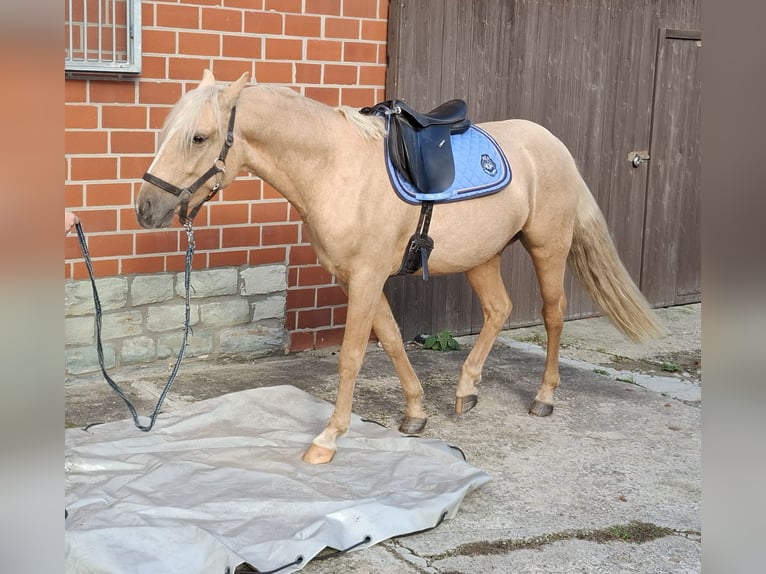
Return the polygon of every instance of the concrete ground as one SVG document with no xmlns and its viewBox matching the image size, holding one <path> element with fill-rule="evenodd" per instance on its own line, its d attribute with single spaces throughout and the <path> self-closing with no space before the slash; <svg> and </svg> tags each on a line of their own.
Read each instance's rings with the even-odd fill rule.
<svg viewBox="0 0 766 574">
<path fill-rule="evenodd" d="M 389 540 L 373 547 L 324 560 L 313 560 L 302 571 L 310 574 L 349 573 L 391 574 L 410 573 L 697 573 L 701 571 L 701 304 L 657 310 L 670 334 L 645 346 L 629 344 L 603 317 L 567 322 L 562 342 L 561 377 L 553 416 L 541 419 L 526 414 L 542 376 L 544 329 L 536 327 L 503 331 L 485 365 L 478 406 L 461 418 L 452 414 L 456 381 L 474 337 L 459 337 L 460 351 L 437 352 L 409 343 L 408 355 L 424 387 L 429 420 L 423 436 L 447 441 L 463 450 L 469 463 L 493 476 L 491 482 L 467 496 L 454 518 L 429 531 Z M 164 404 L 165 412 L 194 401 L 254 387 L 289 384 L 331 402 L 335 397 L 337 348 L 258 359 L 183 360 L 178 378 Z M 370 344 L 357 385 L 354 412 L 396 429 L 404 405 L 398 382 L 383 350 Z M 66 379 L 66 422 L 69 427 L 129 418 L 126 407 L 98 373 Z M 172 362 L 110 371 L 142 414 L 150 414 L 172 366 Z"/>
</svg>

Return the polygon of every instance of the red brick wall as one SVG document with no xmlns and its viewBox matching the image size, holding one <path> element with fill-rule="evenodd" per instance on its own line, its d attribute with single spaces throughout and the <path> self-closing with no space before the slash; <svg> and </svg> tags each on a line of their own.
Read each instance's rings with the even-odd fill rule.
<svg viewBox="0 0 766 574">
<path fill-rule="evenodd" d="M 97 277 L 183 270 L 185 235 L 177 226 L 166 230 L 140 230 L 133 212 L 133 201 L 156 148 L 158 132 L 169 110 L 184 92 L 196 87 L 205 68 L 210 68 L 219 82 L 234 81 L 246 70 L 256 82 L 295 86 L 306 96 L 331 105 L 367 106 L 384 99 L 388 0 L 185 0 L 181 2 L 143 1 L 142 6 L 142 73 L 139 78 L 122 80 L 67 80 L 65 108 L 65 206 L 81 216 Z M 195 224 L 196 253 L 193 268 L 288 263 L 289 271 L 286 323 L 293 350 L 339 344 L 346 313 L 345 297 L 329 275 L 319 266 L 296 213 L 277 192 L 256 178 L 244 177 L 234 183 L 200 211 Z M 88 277 L 76 237 L 68 237 L 66 245 L 65 277 L 76 279 Z"/>
</svg>

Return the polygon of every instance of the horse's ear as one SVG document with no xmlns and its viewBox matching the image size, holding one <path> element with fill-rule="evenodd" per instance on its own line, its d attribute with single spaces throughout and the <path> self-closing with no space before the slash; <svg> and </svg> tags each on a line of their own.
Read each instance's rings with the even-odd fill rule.
<svg viewBox="0 0 766 574">
<path fill-rule="evenodd" d="M 201 82 L 198 87 L 211 86 L 215 84 L 215 79 L 213 73 L 208 69 L 204 69 L 203 76 Z"/>
<path fill-rule="evenodd" d="M 244 72 L 238 80 L 224 89 L 221 95 L 221 107 L 224 109 L 230 109 L 236 102 L 242 90 L 245 86 L 249 79 L 249 72 Z"/>
</svg>

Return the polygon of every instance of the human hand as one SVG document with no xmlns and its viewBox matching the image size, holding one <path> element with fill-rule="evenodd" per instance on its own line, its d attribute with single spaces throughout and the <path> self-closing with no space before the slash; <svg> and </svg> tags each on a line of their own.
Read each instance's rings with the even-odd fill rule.
<svg viewBox="0 0 766 574">
<path fill-rule="evenodd" d="M 65 211 L 65 234 L 69 233 L 74 226 L 80 221 L 78 216 L 71 212 Z"/>
</svg>

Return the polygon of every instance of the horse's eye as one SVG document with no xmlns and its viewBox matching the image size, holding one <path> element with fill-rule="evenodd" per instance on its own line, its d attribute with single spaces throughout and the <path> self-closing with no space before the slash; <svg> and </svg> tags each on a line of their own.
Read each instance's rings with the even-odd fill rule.
<svg viewBox="0 0 766 574">
<path fill-rule="evenodd" d="M 193 143 L 196 144 L 200 144 L 204 142 L 206 138 L 204 136 L 200 135 L 194 135 L 192 139 Z"/>
</svg>

